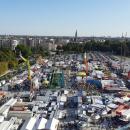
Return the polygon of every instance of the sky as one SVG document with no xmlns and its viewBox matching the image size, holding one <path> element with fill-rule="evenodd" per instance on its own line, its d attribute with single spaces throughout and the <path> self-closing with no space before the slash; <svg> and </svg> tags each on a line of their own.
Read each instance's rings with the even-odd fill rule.
<svg viewBox="0 0 130 130">
<path fill-rule="evenodd" d="M 121 36 L 122 34 L 127 32 L 127 36 L 130 36 L 130 0 L 0 0 L 0 34 L 10 34 L 15 35 L 13 34 L 22 35 L 28 35 L 59 36 L 72 36 L 75 34 L 76 28 L 78 32 L 78 36 L 113 36 L 113 37 L 117 36 Z"/>
</svg>

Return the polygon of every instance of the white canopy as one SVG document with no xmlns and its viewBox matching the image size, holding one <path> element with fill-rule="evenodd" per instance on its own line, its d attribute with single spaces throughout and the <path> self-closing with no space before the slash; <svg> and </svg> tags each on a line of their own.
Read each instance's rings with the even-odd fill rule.
<svg viewBox="0 0 130 130">
<path fill-rule="evenodd" d="M 109 108 L 113 108 L 114 109 L 118 107 L 118 105 L 112 103 L 107 105 Z"/>
<path fill-rule="evenodd" d="M 47 122 L 47 119 L 43 118 L 42 118 L 38 127 L 37 130 L 40 130 L 45 129 L 45 126 Z"/>
<path fill-rule="evenodd" d="M 34 117 L 30 118 L 30 119 L 26 127 L 26 130 L 32 130 L 32 129 L 34 126 L 36 122 L 36 118 Z"/>
<path fill-rule="evenodd" d="M 64 90 L 64 94 L 68 94 L 70 92 L 68 90 Z"/>
<path fill-rule="evenodd" d="M 53 118 L 49 120 L 48 120 L 46 124 L 45 129 L 50 130 L 57 130 L 58 128 L 59 120 L 58 120 L 54 118 Z"/>
<path fill-rule="evenodd" d="M 130 117 L 130 109 L 124 111 L 123 110 L 122 115 L 126 117 Z"/>
<path fill-rule="evenodd" d="M 4 116 L 0 116 L 0 122 L 1 124 L 4 120 Z"/>
<path fill-rule="evenodd" d="M 114 97 L 114 102 L 124 103 L 124 100 L 120 98 L 116 97 L 115 99 Z"/>
<path fill-rule="evenodd" d="M 65 96 L 61 96 L 60 101 L 62 102 L 66 102 L 67 101 L 67 97 Z"/>
<path fill-rule="evenodd" d="M 126 96 L 121 98 L 123 99 L 121 100 L 125 101 L 129 101 L 130 99 L 130 98 Z"/>
</svg>

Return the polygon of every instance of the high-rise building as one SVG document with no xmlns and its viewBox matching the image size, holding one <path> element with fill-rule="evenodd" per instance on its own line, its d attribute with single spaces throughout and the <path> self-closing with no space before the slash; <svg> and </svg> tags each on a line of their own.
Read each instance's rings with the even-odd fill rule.
<svg viewBox="0 0 130 130">
<path fill-rule="evenodd" d="M 30 47 L 31 47 L 31 41 L 32 39 L 28 37 L 26 37 L 26 45 Z"/>
</svg>

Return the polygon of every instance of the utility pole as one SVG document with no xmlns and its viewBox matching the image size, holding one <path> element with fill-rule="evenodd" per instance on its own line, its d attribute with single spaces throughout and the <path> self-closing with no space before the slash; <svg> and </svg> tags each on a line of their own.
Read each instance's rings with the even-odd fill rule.
<svg viewBox="0 0 130 130">
<path fill-rule="evenodd" d="M 123 40 L 123 34 L 122 32 L 122 36 L 121 39 L 122 37 L 121 44 L 121 57 L 120 66 L 120 70 L 122 70 L 122 50 L 123 44 L 122 46 Z"/>
<path fill-rule="evenodd" d="M 124 38 L 124 58 L 126 56 L 127 46 L 126 47 L 127 37 L 127 31 Z M 125 52 L 125 50 L 126 50 L 126 51 Z"/>
<path fill-rule="evenodd" d="M 127 40 L 127 31 L 124 38 L 124 49 L 123 47 L 124 51 L 124 61 L 125 63 L 125 59 L 127 51 L 127 44 L 126 46 Z M 123 66 L 123 71 L 124 69 L 124 64 Z"/>
<path fill-rule="evenodd" d="M 122 65 L 123 59 L 123 55 L 124 57 L 124 62 L 125 60 L 126 53 L 127 49 L 126 44 L 127 38 L 126 40 L 127 35 L 127 31 L 124 37 L 123 32 L 122 35 L 121 48 L 121 59 L 120 68 L 122 72 L 124 69 L 124 65 Z M 123 52 L 124 50 L 124 54 Z"/>
</svg>

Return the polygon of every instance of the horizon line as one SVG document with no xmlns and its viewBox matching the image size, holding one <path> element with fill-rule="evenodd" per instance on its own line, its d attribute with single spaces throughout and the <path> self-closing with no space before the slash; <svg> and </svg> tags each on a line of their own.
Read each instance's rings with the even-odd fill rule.
<svg viewBox="0 0 130 130">
<path fill-rule="evenodd" d="M 44 37 L 75 37 L 75 35 L 46 35 L 32 34 L 0 34 L 0 36 L 31 36 L 35 37 L 33 36 Z M 98 37 L 111 38 L 122 38 L 122 35 L 118 36 L 119 35 L 115 36 L 107 35 L 109 36 L 105 35 L 100 35 L 102 36 L 96 35 L 89 35 L 87 36 L 81 35 L 76 36 L 79 38 L 83 37 L 87 37 L 85 38 L 90 37 Z M 130 38 L 130 36 L 127 36 L 127 38 Z"/>
</svg>

